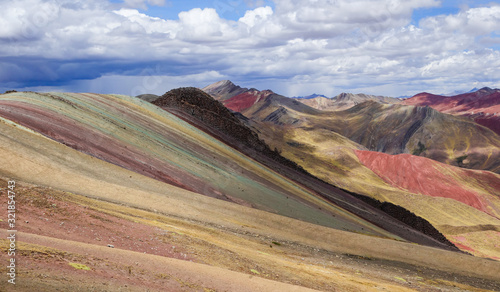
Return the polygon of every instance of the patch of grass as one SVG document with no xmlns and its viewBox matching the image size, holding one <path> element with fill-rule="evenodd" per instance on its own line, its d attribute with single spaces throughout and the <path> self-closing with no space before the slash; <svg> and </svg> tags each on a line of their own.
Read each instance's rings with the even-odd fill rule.
<svg viewBox="0 0 500 292">
<path fill-rule="evenodd" d="M 401 281 L 406 283 L 407 281 L 404 279 L 400 277 L 394 277 L 394 279 Z"/>
<path fill-rule="evenodd" d="M 161 274 L 156 274 L 155 277 L 159 279 L 171 279 L 172 277 L 171 275 L 160 273 Z"/>
<path fill-rule="evenodd" d="M 83 264 L 75 263 L 71 263 L 70 261 L 69 265 L 77 269 L 84 270 L 92 270 L 89 267 Z"/>
<path fill-rule="evenodd" d="M 258 271 L 254 269 L 250 269 L 251 272 L 255 274 L 260 275 L 260 271 L 259 273 Z"/>
<path fill-rule="evenodd" d="M 80 260 L 81 258 L 77 255 L 70 254 L 64 251 L 62 251 L 52 248 L 28 243 L 18 242 L 17 247 L 16 255 L 30 257 L 30 258 L 48 260 L 62 260 L 66 258 L 70 258 L 74 260 Z M 9 243 L 6 239 L 4 240 L 0 239 L 0 252 L 4 252 L 7 253 L 9 247 Z"/>
</svg>

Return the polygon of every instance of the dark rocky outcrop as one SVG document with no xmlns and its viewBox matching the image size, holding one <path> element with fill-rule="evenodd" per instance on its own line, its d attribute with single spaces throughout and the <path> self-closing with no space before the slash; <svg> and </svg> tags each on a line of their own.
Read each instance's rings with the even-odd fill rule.
<svg viewBox="0 0 500 292">
<path fill-rule="evenodd" d="M 271 150 L 266 143 L 259 139 L 258 135 L 250 129 L 228 109 L 221 103 L 200 89 L 192 87 L 185 87 L 171 90 L 152 102 L 152 103 L 165 109 L 184 116 L 189 116 L 198 120 L 204 128 L 204 130 L 211 133 L 225 141 L 236 140 L 249 148 L 261 153 L 275 161 L 305 173 L 303 169 L 295 163 L 283 157 L 275 150 Z M 237 143 L 230 145 L 240 150 Z M 213 132 L 213 128 L 217 129 L 220 133 Z M 221 134 L 226 137 L 220 137 Z"/>
<path fill-rule="evenodd" d="M 366 196 L 361 195 L 346 191 L 355 197 L 382 211 L 387 214 L 401 222 L 402 222 L 416 230 L 421 232 L 458 251 L 461 251 L 452 243 L 430 223 L 423 218 L 417 215 L 402 207 L 389 202 L 381 202 L 373 198 Z"/>
</svg>

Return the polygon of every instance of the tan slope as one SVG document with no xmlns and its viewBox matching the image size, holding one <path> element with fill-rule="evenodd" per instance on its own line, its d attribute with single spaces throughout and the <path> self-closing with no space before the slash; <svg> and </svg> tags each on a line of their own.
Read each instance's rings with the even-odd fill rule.
<svg viewBox="0 0 500 292">
<path fill-rule="evenodd" d="M 184 291 L 199 291 L 203 289 L 228 289 L 225 291 L 242 291 L 233 285 L 246 278 L 229 272 L 198 264 L 203 263 L 246 274 L 248 278 L 259 277 L 327 291 L 369 291 L 381 289 L 392 291 L 443 289 L 454 287 L 475 291 L 477 287 L 490 288 L 495 287 L 497 263 L 486 261 L 456 253 L 323 228 L 311 224 L 297 225 L 295 231 L 280 232 L 281 226 L 264 223 L 271 218 L 260 222 L 248 221 L 240 217 L 230 217 L 230 224 L 213 224 L 188 217 L 171 216 L 160 209 L 153 212 L 105 202 L 55 190 L 30 186 L 25 187 L 18 181 L 16 189 L 24 197 L 18 201 L 24 206 L 23 215 L 29 222 L 19 222 L 18 249 L 22 272 L 19 276 L 21 291 L 68 289 L 76 290 L 93 286 L 115 290 L 124 287 L 133 291 L 147 288 L 154 291 L 177 290 L 176 285 L 181 284 Z M 248 283 L 248 287 L 260 287 L 261 291 L 274 291 L 275 287 L 287 287 L 277 283 L 256 279 Z M 160 255 L 165 247 L 174 253 L 166 255 L 198 263 L 168 259 Z M 68 263 L 78 263 L 88 266 L 90 271 L 79 271 L 70 267 Z M 376 255 L 387 254 L 383 258 L 395 252 L 393 261 L 383 260 Z M 79 234 L 87 230 L 92 233 L 83 240 L 77 241 Z M 1 240 L 0 245 L 3 249 L 6 245 L 6 240 Z M 34 289 L 34 287 L 51 287 L 51 289 Z M 109 243 L 114 243 L 114 248 L 105 247 Z M 408 261 L 423 266 L 408 265 Z M 132 239 L 128 244 L 125 234 Z M 463 269 L 464 265 L 474 270 Z M 480 278 L 468 278 L 475 275 Z"/>
<path fill-rule="evenodd" d="M 294 285 L 273 281 L 250 275 L 231 271 L 226 269 L 181 260 L 118 249 L 75 242 L 19 232 L 21 250 L 36 250 L 51 254 L 63 253 L 74 258 L 79 257 L 93 269 L 89 271 L 75 271 L 65 272 L 47 264 L 45 274 L 45 285 L 38 280 L 21 275 L 17 280 L 17 285 L 21 287 L 15 291 L 33 291 L 33 289 L 48 288 L 56 290 L 71 288 L 77 290 L 85 290 L 94 287 L 103 289 L 143 291 L 145 285 L 150 287 L 151 283 L 142 284 L 136 283 L 128 285 L 106 277 L 105 273 L 116 274 L 116 269 L 125 274 L 130 267 L 130 277 L 137 277 L 137 272 L 148 275 L 151 282 L 160 282 L 163 276 L 165 278 L 160 285 L 154 285 L 152 289 L 159 292 L 164 289 L 184 291 L 319 291 Z M 108 263 L 108 267 L 101 267 L 97 264 L 100 261 Z M 3 239 L 9 235 L 3 230 L 1 234 Z M 36 275 L 36 272 L 31 272 L 25 276 Z M 57 278 L 66 279 L 62 281 Z M 77 274 L 70 277 L 71 274 Z"/>
<path fill-rule="evenodd" d="M 231 286 L 230 291 L 240 291 L 231 285 L 235 282 L 222 270 L 217 278 L 203 271 L 202 267 L 192 269 L 197 271 L 196 277 L 184 269 L 193 267 L 193 263 L 200 263 L 246 274 L 250 277 L 258 277 L 322 290 L 363 291 L 379 288 L 398 291 L 411 287 L 409 281 L 453 280 L 454 286 L 462 282 L 467 288 L 467 278 L 444 272 L 418 272 L 418 267 L 402 266 L 396 262 L 385 262 L 374 258 L 337 253 L 272 236 L 265 236 L 255 231 L 257 227 L 245 224 L 238 228 L 211 224 L 186 218 L 173 217 L 156 212 L 144 211 L 45 188 L 30 186 L 26 187 L 18 181 L 15 190 L 24 196 L 18 196 L 19 215 L 24 219 L 17 224 L 20 234 L 17 257 L 23 272 L 19 273 L 18 286 L 28 291 L 85 290 L 91 287 L 115 290 L 125 289 L 159 291 L 206 291 L 222 285 Z M 116 249 L 134 251 L 125 258 L 108 256 Z M 162 266 L 162 257 L 178 259 L 191 262 L 171 261 L 167 267 Z M 82 265 L 91 270 L 80 270 L 70 267 L 70 262 Z M 73 249 L 62 248 L 60 242 L 69 241 Z M 50 247 L 39 245 L 48 241 L 43 238 L 52 237 Z M 7 240 L 0 240 L 0 249 L 7 246 Z M 33 238 L 32 244 L 23 243 L 26 238 Z M 442 282 L 438 287 L 449 287 L 450 283 Z M 430 283 L 419 283 L 419 287 L 429 287 Z M 88 246 L 83 255 L 81 246 Z M 8 182 L 1 182 L 1 187 L 6 187 Z M 105 246 L 110 243 L 115 246 L 111 249 Z M 384 264 L 384 271 L 380 272 L 380 264 Z M 1 229 L 7 225 L 0 220 Z M 262 286 L 263 292 L 272 288 Z M 233 218 L 234 223 L 243 224 L 237 221 Z"/>
</svg>

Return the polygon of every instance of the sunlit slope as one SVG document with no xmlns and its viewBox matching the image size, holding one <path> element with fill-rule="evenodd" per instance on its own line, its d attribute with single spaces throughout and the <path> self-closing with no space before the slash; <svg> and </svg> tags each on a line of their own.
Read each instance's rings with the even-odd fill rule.
<svg viewBox="0 0 500 292">
<path fill-rule="evenodd" d="M 451 166 L 421 157 L 406 155 L 389 155 L 377 152 L 366 151 L 364 147 L 332 131 L 295 128 L 284 128 L 268 123 L 260 127 L 263 138 L 269 143 L 281 151 L 282 155 L 294 161 L 319 178 L 353 192 L 373 198 L 383 202 L 390 202 L 403 207 L 427 220 L 451 241 L 465 251 L 488 258 L 500 259 L 500 249 L 498 245 L 500 238 L 500 221 L 498 216 L 500 208 L 500 176 L 491 172 L 469 170 Z"/>
<path fill-rule="evenodd" d="M 365 147 L 369 150 L 392 154 L 407 153 L 425 157 L 448 164 L 473 169 L 489 170 L 497 173 L 500 172 L 500 136 L 491 130 L 474 122 L 469 119 L 441 113 L 429 107 L 422 107 L 402 105 L 391 105 L 370 101 L 359 104 L 347 110 L 331 112 L 312 111 L 310 107 L 299 107 L 289 99 L 274 99 L 270 96 L 267 101 L 262 101 L 242 112 L 246 116 L 257 121 L 271 122 L 289 128 L 299 128 L 310 131 L 331 131 L 339 134 Z"/>
<path fill-rule="evenodd" d="M 282 155 L 294 161 L 303 167 L 312 174 L 326 181 L 349 191 L 360 194 L 369 194 L 379 199 L 384 199 L 384 193 L 392 191 L 397 191 L 397 189 L 383 181 L 378 175 L 368 168 L 361 164 L 354 150 L 367 150 L 365 147 L 352 141 L 337 133 L 324 129 L 313 130 L 309 129 L 276 126 L 271 123 L 263 123 L 259 128 L 262 136 L 271 147 L 279 149 Z"/>
<path fill-rule="evenodd" d="M 425 158 L 406 154 L 390 155 L 375 152 L 355 150 L 356 154 L 362 163 L 373 171 L 389 184 L 404 191 L 417 195 L 422 202 L 416 203 L 414 198 L 408 200 L 409 196 L 390 196 L 389 200 L 407 208 L 427 219 L 456 245 L 464 250 L 479 256 L 489 257 L 500 260 L 500 210 L 500 176 L 491 172 L 463 169 L 444 164 Z"/>
<path fill-rule="evenodd" d="M 134 240 L 124 239 L 132 230 L 124 230 L 121 224 L 114 224 L 116 217 L 128 220 L 132 225 L 149 225 L 143 227 L 158 233 L 151 237 L 144 237 L 142 226 L 138 232 L 143 244 L 153 247 L 167 234 L 167 244 L 174 238 L 176 247 L 188 249 L 189 255 L 204 261 L 208 258 L 211 265 L 245 274 L 230 274 L 242 280 L 241 284 L 251 290 L 255 281 L 262 277 L 308 287 L 328 287 L 332 290 L 359 291 L 383 288 L 396 291 L 407 289 L 429 290 L 457 286 L 467 290 L 479 286 L 483 278 L 495 282 L 498 278 L 499 263 L 444 250 L 328 228 L 201 195 L 134 172 L 83 153 L 8 120 L 0 119 L 0 175 L 18 181 L 20 194 L 24 196 L 25 207 L 36 198 L 20 187 L 22 181 L 37 184 L 30 191 L 40 190 L 40 196 L 53 195 L 61 190 L 72 192 L 64 195 L 73 203 L 77 202 L 85 212 L 93 212 L 102 222 L 97 227 L 113 231 L 106 236 L 134 244 Z M 194 282 L 210 288 L 232 291 L 232 282 L 225 277 L 210 277 L 212 271 L 225 275 L 223 270 L 173 261 L 148 253 L 129 251 L 115 243 L 115 249 L 106 248 L 106 242 L 90 238 L 84 243 L 76 237 L 83 228 L 72 229 L 71 235 L 61 240 L 52 232 L 57 228 L 57 234 L 66 236 L 65 228 L 81 219 L 80 214 L 62 212 L 69 219 L 63 227 L 49 215 L 41 214 L 50 219 L 52 225 L 44 225 L 40 216 L 34 216 L 27 222 L 19 222 L 19 249 L 23 265 L 35 263 L 34 269 L 18 275 L 28 280 L 23 284 L 53 284 L 59 289 L 67 291 L 76 283 L 85 287 L 93 287 L 92 278 L 84 277 L 80 271 L 68 271 L 67 261 L 82 257 L 92 270 L 83 275 L 93 275 L 99 289 L 102 283 L 124 284 L 119 279 L 137 277 L 151 285 L 178 278 L 186 291 L 196 290 L 199 286 L 187 286 Z M 49 204 L 40 213 L 68 207 L 67 201 L 54 201 L 58 208 Z M 35 224 L 37 220 L 43 231 L 29 233 L 37 229 Z M 244 280 L 251 276 L 255 278 L 246 285 Z M 6 247 L 6 240 L 1 240 L 0 246 Z M 30 288 L 23 291 L 43 290 Z M 107 290 L 119 286 L 106 286 Z M 78 195 L 96 198 L 91 200 Z M 248 269 L 255 269 L 259 275 Z"/>
<path fill-rule="evenodd" d="M 0 115 L 14 122 L 32 129 L 85 153 L 133 171 L 190 191 L 239 203 L 294 218 L 335 228 L 382 236 L 392 235 L 352 214 L 331 204 L 315 194 L 283 177 L 174 116 L 144 101 L 127 96 L 63 93 L 13 93 L 0 96 Z M 14 135 L 9 139 L 16 140 Z"/>
<path fill-rule="evenodd" d="M 362 163 L 376 173 L 388 183 L 396 187 L 404 189 L 414 193 L 437 197 L 451 198 L 477 209 L 494 217 L 500 220 L 500 176 L 490 172 L 484 171 L 476 171 L 463 169 L 447 165 L 425 158 L 407 154 L 391 155 L 368 151 L 362 151 L 356 150 L 356 154 Z"/>
</svg>

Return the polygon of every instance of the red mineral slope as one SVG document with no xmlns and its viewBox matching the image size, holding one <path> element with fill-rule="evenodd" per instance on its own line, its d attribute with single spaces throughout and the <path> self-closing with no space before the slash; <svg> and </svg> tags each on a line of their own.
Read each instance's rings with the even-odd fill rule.
<svg viewBox="0 0 500 292">
<path fill-rule="evenodd" d="M 450 198 L 466 204 L 497 218 L 498 210 L 485 198 L 480 194 L 469 189 L 468 184 L 481 182 L 484 188 L 496 196 L 500 196 L 500 176 L 487 171 L 476 171 L 464 169 L 440 163 L 436 161 L 422 157 L 406 154 L 392 155 L 376 152 L 356 150 L 356 154 L 362 163 L 367 167 L 373 171 L 385 181 L 393 186 L 404 189 L 416 194 L 429 195 L 427 196 Z"/>
<path fill-rule="evenodd" d="M 472 116 L 475 122 L 492 130 L 496 133 L 500 135 L 500 113 L 494 114 L 483 114 L 481 113 L 476 115 Z"/>
<path fill-rule="evenodd" d="M 446 96 L 436 95 L 424 92 L 416 95 L 404 101 L 403 104 L 423 106 L 430 106 L 437 110 L 448 113 L 462 113 L 460 114 L 481 112 L 486 113 L 496 113 L 500 112 L 500 89 L 483 88 L 477 91 L 453 96 Z"/>
<path fill-rule="evenodd" d="M 237 95 L 223 102 L 226 107 L 232 110 L 237 112 L 241 112 L 249 108 L 264 98 L 268 97 L 270 95 L 275 93 L 270 90 L 265 90 L 261 91 L 254 89 Z"/>
<path fill-rule="evenodd" d="M 404 101 L 403 104 L 421 106 L 429 106 L 439 111 L 450 114 L 467 116 L 469 117 L 478 123 L 491 129 L 500 135 L 500 89 L 493 89 L 485 87 L 477 91 L 453 96 L 446 96 L 436 95 L 424 92 L 416 95 Z"/>
</svg>

